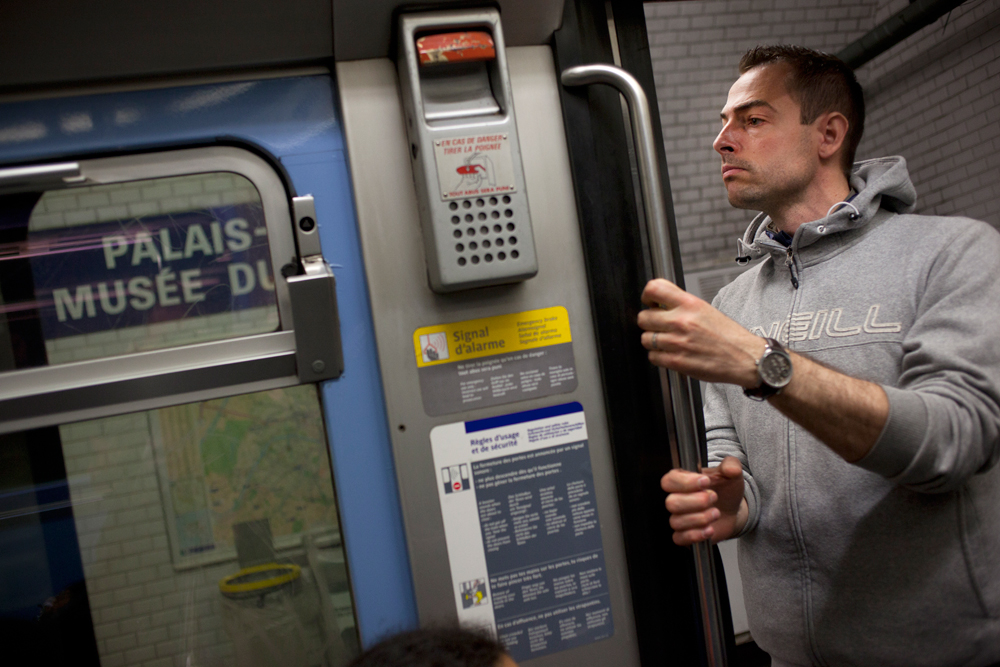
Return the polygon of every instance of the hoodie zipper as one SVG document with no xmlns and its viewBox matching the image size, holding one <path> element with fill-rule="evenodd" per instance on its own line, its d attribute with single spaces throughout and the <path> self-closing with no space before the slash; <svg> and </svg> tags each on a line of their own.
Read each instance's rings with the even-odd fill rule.
<svg viewBox="0 0 1000 667">
<path fill-rule="evenodd" d="M 788 507 L 789 516 L 794 526 L 792 536 L 799 561 L 800 573 L 802 580 L 802 609 L 805 617 L 806 641 L 805 648 L 811 657 L 812 664 L 823 667 L 829 667 L 820 652 L 814 625 L 814 608 L 811 567 L 800 515 L 798 489 L 796 474 L 799 463 L 794 440 L 795 424 L 788 419 L 785 436 Z M 785 264 L 789 271 L 790 279 L 795 291 L 791 296 L 789 309 L 786 318 L 786 324 L 788 335 L 783 342 L 790 351 L 794 348 L 790 335 L 790 325 L 794 314 L 804 295 L 798 293 L 800 283 L 792 245 L 785 249 Z M 781 335 L 779 327 L 779 340 Z"/>
<path fill-rule="evenodd" d="M 799 287 L 799 282 L 796 273 L 796 269 L 793 257 L 793 251 L 791 247 L 786 248 L 786 255 L 785 264 L 789 271 L 791 283 L 796 291 Z"/>
</svg>

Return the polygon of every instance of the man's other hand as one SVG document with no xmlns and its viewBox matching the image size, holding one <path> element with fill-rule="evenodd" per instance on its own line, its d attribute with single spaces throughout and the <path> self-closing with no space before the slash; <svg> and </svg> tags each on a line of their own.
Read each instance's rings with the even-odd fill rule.
<svg viewBox="0 0 1000 667">
<path fill-rule="evenodd" d="M 673 540 L 677 545 L 685 546 L 710 539 L 714 544 L 734 536 L 745 524 L 748 517 L 748 508 L 743 496 L 744 484 L 742 465 L 736 457 L 726 457 L 718 467 L 706 469 L 700 473 L 677 469 L 672 470 L 661 478 L 661 487 L 667 492 L 666 507 L 671 514 L 670 523 L 674 531 Z"/>
<path fill-rule="evenodd" d="M 642 302 L 649 307 L 638 314 L 638 326 L 643 329 L 642 343 L 649 351 L 649 359 L 653 364 L 671 369 L 698 380 L 736 384 L 745 387 L 756 387 L 760 381 L 755 362 L 762 355 L 766 345 L 764 339 L 755 335 L 701 299 L 681 289 L 667 280 L 657 279 L 647 283 L 642 295 Z"/>
</svg>

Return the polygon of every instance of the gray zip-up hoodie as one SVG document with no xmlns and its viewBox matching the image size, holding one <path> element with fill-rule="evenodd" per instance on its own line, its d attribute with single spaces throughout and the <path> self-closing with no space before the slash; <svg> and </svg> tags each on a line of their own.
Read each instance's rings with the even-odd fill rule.
<svg viewBox="0 0 1000 667">
<path fill-rule="evenodd" d="M 742 460 L 750 515 L 739 543 L 739 561 L 752 637 L 778 664 L 883 667 L 978 666 L 1000 662 L 1000 467 L 995 465 L 1000 455 L 1000 237 L 989 225 L 969 219 L 912 215 L 915 193 L 902 158 L 894 157 L 856 163 L 850 183 L 858 195 L 827 217 L 800 226 L 789 249 L 766 236 L 767 217 L 755 218 L 740 244 L 745 253 L 768 257 L 721 291 L 713 305 L 753 332 L 780 339 L 792 349 L 851 376 L 881 384 L 891 405 L 888 420 L 872 451 L 852 465 L 766 403 L 752 401 L 735 385 L 710 385 L 706 392 L 706 423 L 712 464 L 731 454 Z"/>
</svg>

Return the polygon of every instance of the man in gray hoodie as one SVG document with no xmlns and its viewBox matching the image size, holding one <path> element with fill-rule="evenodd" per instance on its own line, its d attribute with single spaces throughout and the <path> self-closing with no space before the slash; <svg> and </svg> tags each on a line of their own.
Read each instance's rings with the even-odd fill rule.
<svg viewBox="0 0 1000 667">
<path fill-rule="evenodd" d="M 863 98 L 852 72 L 838 59 L 796 47 L 757 47 L 746 54 L 721 115 L 723 126 L 713 146 L 722 158 L 722 177 L 732 206 L 761 211 L 739 243 L 744 256 L 765 259 L 721 291 L 711 306 L 662 279 L 647 284 L 639 322 L 651 362 L 710 383 L 704 401 L 711 467 L 698 474 L 675 469 L 662 478 L 676 544 L 740 537 L 739 558 L 751 634 L 777 665 L 982 666 L 1000 662 L 1000 467 L 995 465 L 1000 455 L 1000 236 L 989 225 L 968 219 L 912 215 L 916 196 L 901 157 L 852 162 L 863 127 Z"/>
</svg>

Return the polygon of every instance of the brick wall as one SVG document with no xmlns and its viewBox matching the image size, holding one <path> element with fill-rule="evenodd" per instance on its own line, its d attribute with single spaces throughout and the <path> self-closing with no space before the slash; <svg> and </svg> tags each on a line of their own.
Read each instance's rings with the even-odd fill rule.
<svg viewBox="0 0 1000 667">
<path fill-rule="evenodd" d="M 856 72 L 865 89 L 868 108 L 866 134 L 858 150 L 861 158 L 892 154 L 905 156 L 918 194 L 917 209 L 920 213 L 967 216 L 983 220 L 1000 229 L 1000 48 L 1000 5 L 994 0 L 969 0 L 946 16 L 913 35 Z M 880 1 L 877 16 L 888 15 L 906 5 L 906 0 Z"/>
<path fill-rule="evenodd" d="M 703 0 L 646 4 L 646 15 L 665 147 L 678 222 L 684 268 L 689 273 L 731 263 L 735 252 L 735 237 L 742 234 L 753 213 L 730 208 L 721 182 L 718 157 L 710 146 L 719 129 L 718 113 L 737 74 L 738 59 L 749 48 L 760 43 L 793 43 L 834 53 L 907 5 L 908 0 Z M 868 130 L 859 150 L 859 158 L 898 153 L 907 157 L 919 193 L 918 212 L 972 215 L 1000 227 L 1000 161 L 1000 127 L 995 110 L 1000 100 L 999 8 L 993 0 L 971 0 L 934 24 L 926 27 L 858 71 L 868 102 Z"/>
</svg>

